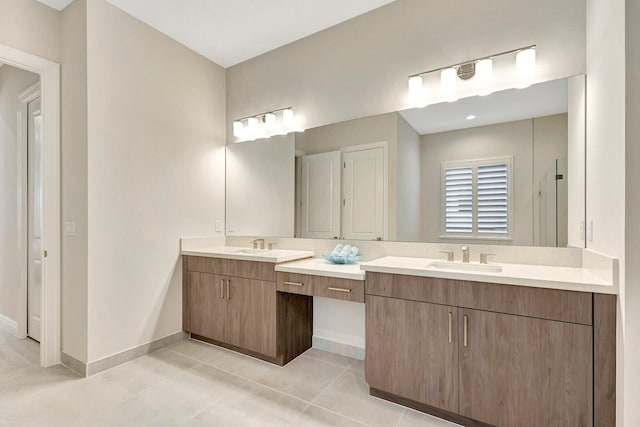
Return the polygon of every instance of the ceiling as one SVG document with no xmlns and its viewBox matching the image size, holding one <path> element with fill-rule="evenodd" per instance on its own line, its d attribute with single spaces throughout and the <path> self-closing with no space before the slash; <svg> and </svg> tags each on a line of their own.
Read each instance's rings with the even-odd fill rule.
<svg viewBox="0 0 640 427">
<path fill-rule="evenodd" d="M 226 68 L 315 33 L 392 2 L 395 0 L 189 0 L 106 0 L 110 3 L 213 61 Z M 60 10 L 69 4 L 72 0 L 37 0 Z"/>
<path fill-rule="evenodd" d="M 477 96 L 461 99 L 455 102 L 447 102 L 399 112 L 420 135 L 508 122 L 549 115 L 563 113 L 568 111 L 568 79 L 560 79 L 534 85 L 525 89 L 513 89 L 497 92 L 487 96 Z M 471 121 L 466 118 L 471 115 L 476 116 Z"/>
</svg>

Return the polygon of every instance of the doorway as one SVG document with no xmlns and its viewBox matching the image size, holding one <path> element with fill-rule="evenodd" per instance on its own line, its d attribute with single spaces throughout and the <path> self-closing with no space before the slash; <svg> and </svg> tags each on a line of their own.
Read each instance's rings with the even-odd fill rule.
<svg viewBox="0 0 640 427">
<path fill-rule="evenodd" d="M 21 265 L 21 273 L 19 278 L 21 303 L 19 307 L 17 326 L 19 336 L 27 336 L 28 300 L 28 278 L 30 268 L 33 275 L 38 275 L 39 288 L 33 288 L 32 293 L 39 303 L 39 327 L 35 326 L 34 335 L 39 333 L 40 345 L 40 365 L 46 367 L 59 364 L 61 356 L 60 335 L 60 278 L 61 258 L 60 219 L 60 69 L 59 64 L 8 46 L 0 44 L 0 61 L 10 66 L 37 74 L 40 78 L 40 103 L 31 106 L 31 111 L 34 116 L 33 135 L 38 134 L 40 183 L 40 188 L 29 189 L 25 176 L 26 172 L 24 166 L 18 175 L 21 187 L 18 193 L 24 195 L 25 191 L 35 191 L 38 195 L 40 206 L 40 227 L 36 236 L 32 235 L 30 240 L 37 241 L 35 245 L 25 244 L 29 240 L 25 206 L 26 197 L 22 197 L 18 218 L 22 218 L 18 230 L 17 265 Z M 18 148 L 18 165 L 25 165 L 28 140 Z M 26 111 L 18 111 L 18 119 L 24 123 L 29 112 L 29 104 Z M 37 268 L 27 267 L 30 252 L 32 256 L 31 261 L 40 263 Z"/>
</svg>

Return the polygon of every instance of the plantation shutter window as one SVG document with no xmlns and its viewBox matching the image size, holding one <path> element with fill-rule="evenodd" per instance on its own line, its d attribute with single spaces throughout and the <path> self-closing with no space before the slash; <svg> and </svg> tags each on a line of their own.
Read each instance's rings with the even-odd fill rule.
<svg viewBox="0 0 640 427">
<path fill-rule="evenodd" d="M 511 209 L 512 191 L 511 180 L 512 158 L 500 158 L 459 162 L 446 162 L 442 164 L 442 203 L 441 232 L 443 237 L 500 238 L 510 238 L 511 232 Z"/>
</svg>

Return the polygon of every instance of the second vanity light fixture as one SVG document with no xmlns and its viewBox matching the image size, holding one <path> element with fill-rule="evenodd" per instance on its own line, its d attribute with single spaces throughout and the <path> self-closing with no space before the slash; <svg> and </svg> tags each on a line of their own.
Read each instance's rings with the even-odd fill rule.
<svg viewBox="0 0 640 427">
<path fill-rule="evenodd" d="M 531 83 L 531 79 L 534 74 L 536 62 L 536 45 L 527 46 L 467 61 L 460 63 L 426 71 L 409 76 L 408 81 L 409 97 L 415 101 L 423 101 L 425 97 L 423 82 L 423 77 L 429 74 L 440 73 L 440 89 L 447 101 L 452 102 L 457 101 L 456 88 L 458 79 L 467 80 L 474 78 L 479 95 L 484 96 L 492 93 L 491 85 L 493 80 L 493 59 L 504 55 L 515 54 L 516 60 L 516 88 L 527 88 Z"/>
<path fill-rule="evenodd" d="M 275 135 L 283 135 L 296 130 L 295 127 L 295 117 L 293 107 L 286 107 L 235 120 L 233 123 L 233 135 L 240 140 L 237 142 L 248 141 L 263 138 L 268 138 Z"/>
</svg>

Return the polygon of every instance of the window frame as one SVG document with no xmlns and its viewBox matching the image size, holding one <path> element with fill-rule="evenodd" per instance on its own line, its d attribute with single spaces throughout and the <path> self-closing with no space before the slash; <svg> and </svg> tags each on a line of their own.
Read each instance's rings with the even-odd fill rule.
<svg viewBox="0 0 640 427">
<path fill-rule="evenodd" d="M 513 209 L 514 187 L 513 188 L 514 161 L 513 156 L 502 156 L 498 157 L 451 161 L 441 161 L 440 209 L 440 239 L 491 240 L 497 240 L 512 241 L 514 232 Z M 506 164 L 507 168 L 507 233 L 478 233 L 478 167 L 498 164 Z M 452 168 L 472 168 L 472 233 L 455 233 L 446 231 L 446 170 Z"/>
</svg>

